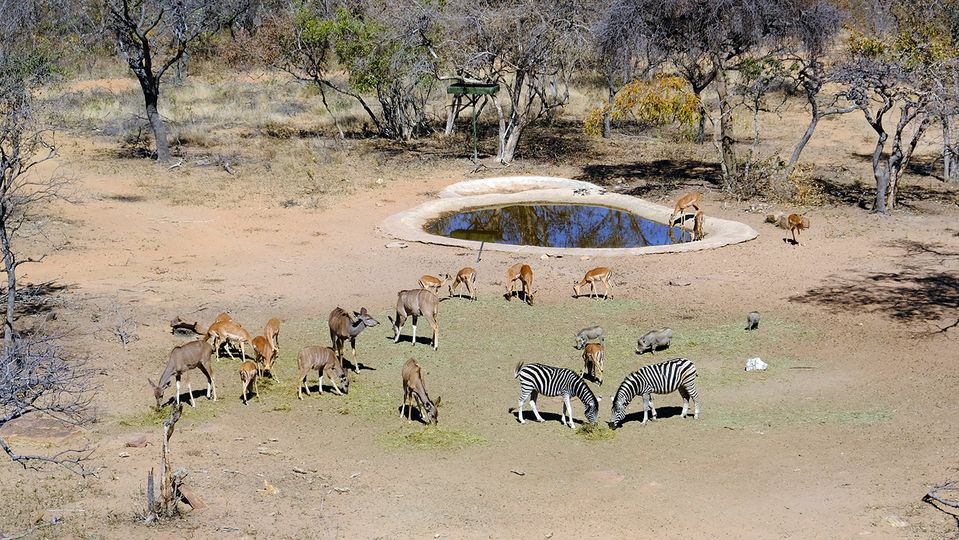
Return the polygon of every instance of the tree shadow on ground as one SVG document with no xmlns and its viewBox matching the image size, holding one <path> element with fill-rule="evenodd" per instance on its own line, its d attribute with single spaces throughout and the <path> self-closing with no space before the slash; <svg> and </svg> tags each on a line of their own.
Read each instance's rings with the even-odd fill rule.
<svg viewBox="0 0 959 540">
<path fill-rule="evenodd" d="M 722 178 L 721 169 L 718 164 L 694 160 L 684 161 L 662 159 L 654 161 L 619 164 L 591 164 L 583 167 L 583 172 L 574 178 L 605 186 L 614 185 L 616 180 L 632 183 L 638 180 L 644 183 L 630 189 L 626 194 L 643 197 L 655 192 L 666 192 L 680 187 L 694 185 L 703 186 L 708 184 L 716 188 L 722 188 Z"/>
<path fill-rule="evenodd" d="M 888 245 L 903 249 L 908 260 L 912 263 L 895 272 L 870 272 L 851 277 L 836 277 L 830 282 L 789 298 L 793 302 L 815 304 L 834 312 L 858 312 L 863 311 L 879 313 L 902 323 L 912 323 L 924 321 L 936 321 L 955 316 L 959 308 L 959 272 L 942 267 L 949 261 L 959 261 L 959 252 L 952 251 L 941 243 L 898 240 Z"/>
<path fill-rule="evenodd" d="M 846 183 L 838 181 L 834 178 L 818 177 L 813 182 L 822 192 L 829 203 L 856 206 L 866 209 L 871 209 L 874 203 L 876 190 L 875 185 L 868 185 L 858 180 L 852 183 Z M 914 207 L 915 203 L 926 201 L 949 202 L 956 196 L 956 191 L 946 184 L 943 189 L 934 189 L 916 185 L 900 184 L 897 200 L 897 204 L 910 208 Z"/>
<path fill-rule="evenodd" d="M 16 298 L 17 303 L 15 312 L 16 316 L 37 316 L 50 314 L 56 308 L 61 306 L 60 293 L 66 290 L 69 286 L 51 281 L 35 284 L 29 284 L 18 287 Z M 0 295 L 0 300 L 5 305 L 8 296 L 4 293 Z"/>
</svg>

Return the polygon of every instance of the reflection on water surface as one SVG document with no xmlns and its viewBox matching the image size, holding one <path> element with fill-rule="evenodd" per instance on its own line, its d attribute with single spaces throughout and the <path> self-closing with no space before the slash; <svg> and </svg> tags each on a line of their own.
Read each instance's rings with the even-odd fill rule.
<svg viewBox="0 0 959 540">
<path fill-rule="evenodd" d="M 432 234 L 455 238 L 518 245 L 564 248 L 627 248 L 690 242 L 690 234 L 673 227 L 671 232 L 666 225 L 645 219 L 627 211 L 592 205 L 546 204 L 525 204 L 502 207 L 473 209 L 445 215 L 426 223 L 423 229 Z"/>
</svg>

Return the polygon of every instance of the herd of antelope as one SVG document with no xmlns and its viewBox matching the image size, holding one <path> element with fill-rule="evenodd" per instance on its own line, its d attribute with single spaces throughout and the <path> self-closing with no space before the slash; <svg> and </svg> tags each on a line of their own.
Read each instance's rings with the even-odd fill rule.
<svg viewBox="0 0 959 540">
<path fill-rule="evenodd" d="M 220 351 L 224 350 L 232 360 L 238 348 L 241 361 L 238 372 L 242 385 L 241 401 L 248 405 L 250 390 L 259 401 L 258 379 L 266 375 L 278 382 L 273 366 L 279 353 L 280 319 L 272 318 L 265 324 L 263 334 L 255 337 L 227 313 L 220 313 L 209 327 L 177 317 L 170 323 L 173 330 L 188 330 L 200 335 L 199 339 L 174 347 L 157 384 L 148 379 L 153 389 L 157 407 L 162 407 L 164 390 L 175 383 L 176 392 L 172 399 L 179 406 L 181 394 L 181 377 L 192 369 L 198 369 L 207 379 L 206 397 L 217 400 L 212 358 L 221 361 Z M 297 354 L 296 394 L 299 400 L 310 393 L 308 375 L 315 370 L 319 378 L 318 390 L 322 395 L 324 378 L 328 379 L 335 393 L 341 395 L 349 391 L 348 365 L 357 374 L 360 366 L 356 354 L 356 339 L 365 329 L 379 325 L 365 307 L 353 313 L 336 306 L 328 318 L 331 346 L 307 346 Z M 536 395 L 563 395 L 572 428 L 572 412 L 568 399 L 575 394 L 587 404 L 588 418 L 594 424 L 596 399 L 582 380 L 587 379 L 602 385 L 604 362 L 603 329 L 595 326 L 582 329 L 576 336 L 575 348 L 583 351 L 584 368 L 578 375 L 569 369 L 533 364 L 516 366 L 516 377 L 522 379 L 518 418 L 521 423 L 523 404 L 528 398 L 536 416 L 540 418 L 535 406 Z M 436 351 L 439 343 L 439 325 L 436 319 L 442 287 L 447 286 L 447 298 L 453 298 L 458 287 L 464 286 L 469 300 L 476 301 L 476 269 L 467 266 L 455 274 L 425 275 L 418 280 L 419 288 L 398 291 L 394 320 L 391 316 L 394 343 L 398 343 L 407 318 L 412 322 L 412 344 L 417 345 L 416 330 L 418 318 L 424 317 L 432 329 L 431 347 Z M 678 389 L 686 402 L 693 395 L 698 419 L 699 404 L 694 385 L 695 367 L 687 359 L 676 360 L 646 367 L 630 375 L 620 388 L 613 406 L 614 418 L 636 394 L 644 395 L 644 414 L 648 406 L 656 419 L 650 393 L 668 393 Z M 426 390 L 421 366 L 412 357 L 402 367 L 403 404 L 399 414 L 411 421 L 414 401 L 422 419 L 429 423 L 437 422 L 440 399 L 432 400 Z M 535 296 L 532 266 L 521 262 L 508 267 L 505 277 L 505 297 L 508 302 L 517 296 L 532 307 Z M 611 270 L 605 266 L 591 269 L 573 285 L 573 298 L 581 297 L 584 287 L 589 286 L 588 297 L 612 298 Z M 685 211 L 694 208 L 694 239 L 702 238 L 704 218 L 697 193 L 689 193 L 678 200 L 670 217 L 670 228 L 679 217 L 681 227 L 686 218 Z M 647 333 L 639 339 L 636 352 L 641 354 L 669 347 L 673 330 L 666 328 Z M 792 231 L 794 244 L 798 232 L 809 227 L 808 217 L 792 214 L 769 219 Z M 751 312 L 747 318 L 747 330 L 758 327 L 759 313 Z M 196 407 L 189 378 L 187 384 L 190 405 Z M 344 352 L 346 341 L 350 342 L 351 358 L 347 361 Z M 247 359 L 246 344 L 253 350 L 253 361 Z M 601 296 L 596 289 L 600 283 L 604 289 Z M 673 368 L 682 365 L 682 374 Z"/>
</svg>

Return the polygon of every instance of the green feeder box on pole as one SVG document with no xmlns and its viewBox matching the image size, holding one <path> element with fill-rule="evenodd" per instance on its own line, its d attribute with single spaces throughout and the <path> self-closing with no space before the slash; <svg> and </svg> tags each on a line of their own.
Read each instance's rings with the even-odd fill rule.
<svg viewBox="0 0 959 540">
<path fill-rule="evenodd" d="M 497 94 L 500 88 L 498 84 L 488 83 L 479 83 L 457 82 L 448 86 L 447 93 L 453 96 L 454 101 L 451 107 L 450 123 L 447 129 L 451 129 L 454 119 L 462 109 L 459 105 L 464 95 L 468 101 L 468 104 L 472 106 L 473 112 L 471 126 L 472 131 L 473 153 L 473 162 L 476 163 L 478 159 L 477 117 L 476 105 L 479 100 Z"/>
</svg>

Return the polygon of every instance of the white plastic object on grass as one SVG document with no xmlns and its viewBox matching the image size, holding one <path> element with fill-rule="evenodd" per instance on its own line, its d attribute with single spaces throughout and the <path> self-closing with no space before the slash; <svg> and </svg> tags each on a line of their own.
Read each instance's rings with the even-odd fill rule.
<svg viewBox="0 0 959 540">
<path fill-rule="evenodd" d="M 748 359 L 745 366 L 745 371 L 760 371 L 768 369 L 768 364 L 764 362 L 758 357 Z"/>
</svg>

